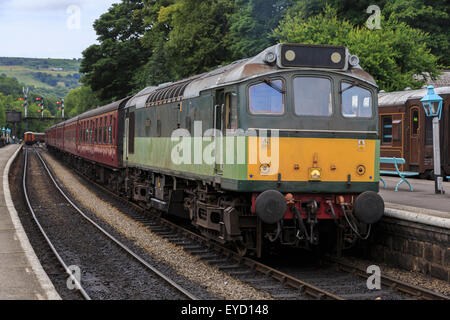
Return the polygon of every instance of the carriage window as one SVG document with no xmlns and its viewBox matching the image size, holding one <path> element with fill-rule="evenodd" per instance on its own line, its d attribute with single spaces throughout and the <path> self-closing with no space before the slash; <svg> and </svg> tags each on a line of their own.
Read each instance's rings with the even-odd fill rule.
<svg viewBox="0 0 450 320">
<path fill-rule="evenodd" d="M 382 119 L 382 143 L 385 144 L 390 144 L 392 143 L 393 133 L 393 127 L 392 116 L 383 116 Z"/>
<path fill-rule="evenodd" d="M 262 83 L 254 85 L 249 88 L 249 103 L 250 113 L 255 114 L 280 115 L 284 113 L 284 94 L 279 91 L 283 91 L 283 82 L 280 80 L 275 80 L 270 82 L 274 87 L 273 87 L 266 83 Z"/>
<path fill-rule="evenodd" d="M 104 124 L 103 122 L 103 118 L 100 119 L 99 138 L 99 144 L 103 144 L 103 130 L 104 132 L 103 128 Z"/>
<path fill-rule="evenodd" d="M 108 144 L 112 145 L 112 116 L 110 116 L 109 119 L 108 135 Z"/>
<path fill-rule="evenodd" d="M 98 119 L 95 120 L 94 136 L 94 144 L 97 144 L 98 134 Z"/>
<path fill-rule="evenodd" d="M 113 118 L 112 133 L 112 140 L 113 144 L 116 144 L 115 140 L 116 138 L 115 132 L 116 118 Z"/>
<path fill-rule="evenodd" d="M 103 142 L 105 144 L 107 144 L 108 138 L 107 136 L 108 132 L 107 117 L 105 117 L 104 120 L 104 127 Z"/>
<path fill-rule="evenodd" d="M 333 108 L 331 87 L 331 83 L 330 79 L 309 77 L 298 77 L 294 79 L 294 91 L 295 113 L 302 116 L 314 116 L 327 117 L 333 114 Z"/>
<path fill-rule="evenodd" d="M 413 112 L 412 125 L 412 134 L 417 135 L 419 132 L 419 113 L 417 109 L 416 108 Z"/>
<path fill-rule="evenodd" d="M 342 95 L 342 113 L 344 117 L 351 118 L 371 118 L 373 114 L 372 108 L 373 100 L 371 92 L 361 87 L 355 86 L 349 83 L 342 83 L 341 87 Z"/>
<path fill-rule="evenodd" d="M 93 144 L 92 143 L 93 135 L 93 121 L 91 121 L 90 124 L 90 128 L 89 143 Z"/>
<path fill-rule="evenodd" d="M 393 121 L 392 129 L 393 137 L 393 142 L 396 144 L 400 143 L 401 145 L 402 137 L 402 120 L 400 119 L 396 119 L 394 120 Z"/>
</svg>

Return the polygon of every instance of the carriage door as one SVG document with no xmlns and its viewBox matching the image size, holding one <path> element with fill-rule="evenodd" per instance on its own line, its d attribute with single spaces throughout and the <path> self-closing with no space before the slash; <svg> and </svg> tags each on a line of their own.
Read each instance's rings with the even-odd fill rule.
<svg viewBox="0 0 450 320">
<path fill-rule="evenodd" d="M 130 154 L 134 154 L 134 149 L 135 127 L 135 113 L 129 111 L 128 109 L 127 114 L 125 121 L 125 133 L 126 135 L 124 139 L 124 147 L 125 157 L 128 162 L 128 160 Z"/>
<path fill-rule="evenodd" d="M 415 165 L 419 165 L 420 155 L 421 151 L 420 138 L 420 113 L 418 107 L 412 107 L 410 110 L 410 164 Z"/>
<path fill-rule="evenodd" d="M 224 90 L 219 90 L 216 92 L 216 96 L 214 108 L 214 128 L 216 129 L 214 134 L 215 144 L 215 172 L 218 176 L 223 174 L 223 162 L 224 164 L 223 155 L 224 141 L 223 137 L 225 133 L 224 126 L 224 116 L 223 118 L 224 110 Z"/>
</svg>

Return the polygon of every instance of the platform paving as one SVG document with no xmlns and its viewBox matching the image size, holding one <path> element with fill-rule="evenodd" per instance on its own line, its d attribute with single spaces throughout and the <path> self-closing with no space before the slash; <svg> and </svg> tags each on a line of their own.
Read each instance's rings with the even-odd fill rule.
<svg viewBox="0 0 450 320">
<path fill-rule="evenodd" d="M 19 149 L 20 145 L 10 145 L 0 149 L 0 239 L 0 300 L 56 300 L 60 298 L 53 285 L 45 273 L 36 256 L 21 225 L 18 217 L 11 200 L 8 187 L 8 173 L 5 169 L 9 160 L 15 153 Z"/>
<path fill-rule="evenodd" d="M 425 214 L 450 219 L 450 182 L 444 182 L 444 189 L 446 193 L 443 195 L 439 195 L 435 194 L 435 186 L 434 181 L 408 178 L 413 187 L 414 191 L 411 193 L 407 184 L 403 184 L 399 187 L 399 191 L 395 193 L 395 186 L 401 179 L 397 177 L 388 177 L 384 176 L 383 178 L 386 182 L 388 186 L 385 190 L 382 183 L 380 183 L 380 194 L 385 201 L 386 207 L 399 210 L 403 210 L 411 212 Z"/>
</svg>

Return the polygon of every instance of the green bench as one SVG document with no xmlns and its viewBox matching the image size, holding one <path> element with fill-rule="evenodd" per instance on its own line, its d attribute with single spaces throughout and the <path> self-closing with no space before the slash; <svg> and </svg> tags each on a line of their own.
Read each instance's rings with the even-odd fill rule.
<svg viewBox="0 0 450 320">
<path fill-rule="evenodd" d="M 394 192 L 398 192 L 398 189 L 401 184 L 404 183 L 408 184 L 409 187 L 411 192 L 413 192 L 413 188 L 411 184 L 406 178 L 406 177 L 410 177 L 417 176 L 420 174 L 416 172 L 403 172 L 399 170 L 398 165 L 402 165 L 406 163 L 405 159 L 399 158 L 393 158 L 381 157 L 380 159 L 380 163 L 383 164 L 393 164 L 395 167 L 396 171 L 380 170 L 380 174 L 383 175 L 391 175 L 398 176 L 402 179 L 401 180 L 397 185 Z M 387 185 L 385 181 L 381 176 L 380 179 L 383 183 L 386 189 Z"/>
</svg>

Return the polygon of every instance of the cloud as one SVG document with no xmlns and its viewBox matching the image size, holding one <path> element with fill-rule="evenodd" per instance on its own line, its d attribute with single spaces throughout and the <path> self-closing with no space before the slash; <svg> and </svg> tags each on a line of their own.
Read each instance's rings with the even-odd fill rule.
<svg viewBox="0 0 450 320">
<path fill-rule="evenodd" d="M 96 43 L 96 35 L 92 25 L 95 19 L 108 10 L 112 3 L 117 3 L 122 0 L 0 0 L 0 43 L 0 56 L 51 57 L 60 57 L 64 58 L 81 57 L 81 52 L 90 45 Z M 78 5 L 81 10 L 80 28 L 72 29 L 68 27 L 68 21 L 72 14 L 66 11 L 72 5 Z"/>
<path fill-rule="evenodd" d="M 68 7 L 72 5 L 76 5 L 82 7 L 89 4 L 93 2 L 101 2 L 101 0 L 38 0 L 40 1 L 32 0 L 6 0 L 2 6 L 4 10 L 9 10 L 19 12 L 40 12 L 45 11 L 49 12 L 60 11 L 66 11 Z"/>
</svg>

